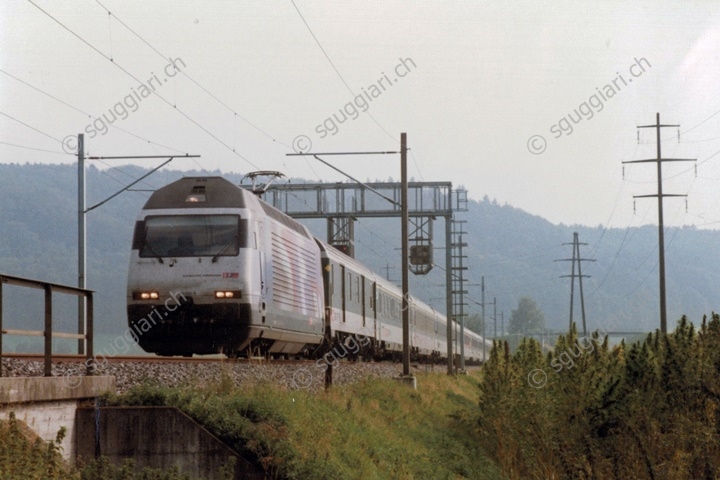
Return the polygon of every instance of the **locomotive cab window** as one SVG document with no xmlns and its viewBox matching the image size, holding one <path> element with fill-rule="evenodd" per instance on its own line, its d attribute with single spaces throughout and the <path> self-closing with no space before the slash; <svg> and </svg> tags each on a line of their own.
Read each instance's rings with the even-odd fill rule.
<svg viewBox="0 0 720 480">
<path fill-rule="evenodd" d="M 230 256 L 237 256 L 240 248 L 246 247 L 245 237 L 247 234 L 246 221 L 240 220 L 238 215 L 168 215 L 147 217 L 144 222 L 138 222 L 135 234 L 140 257 L 186 257 L 209 256 L 213 257 Z"/>
</svg>

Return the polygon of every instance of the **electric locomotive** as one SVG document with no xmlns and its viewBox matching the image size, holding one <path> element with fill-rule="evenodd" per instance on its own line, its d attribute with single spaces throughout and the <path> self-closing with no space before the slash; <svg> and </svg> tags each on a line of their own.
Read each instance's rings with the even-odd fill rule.
<svg viewBox="0 0 720 480">
<path fill-rule="evenodd" d="M 220 177 L 185 177 L 158 190 L 148 199 L 135 225 L 128 278 L 127 309 L 129 326 L 144 350 L 162 355 L 182 355 L 224 353 L 231 356 L 256 352 L 279 354 L 298 354 L 306 344 L 319 344 L 324 333 L 323 296 L 319 247 L 307 228 L 258 199 L 255 195 Z"/>
</svg>

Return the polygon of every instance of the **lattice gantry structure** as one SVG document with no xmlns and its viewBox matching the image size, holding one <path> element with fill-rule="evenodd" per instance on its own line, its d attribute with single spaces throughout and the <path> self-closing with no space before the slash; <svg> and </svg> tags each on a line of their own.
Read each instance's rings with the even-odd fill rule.
<svg viewBox="0 0 720 480">
<path fill-rule="evenodd" d="M 354 258 L 355 253 L 354 232 L 354 223 L 357 218 L 382 218 L 401 217 L 401 184 L 397 182 L 360 184 L 354 183 L 325 183 L 275 184 L 268 187 L 264 195 L 264 200 L 293 218 L 304 219 L 327 219 L 327 242 Z M 463 265 L 456 264 L 464 258 L 463 249 L 467 244 L 461 236 L 465 233 L 458 224 L 453 230 L 454 213 L 467 211 L 467 191 L 463 189 L 453 190 L 451 182 L 408 182 L 408 188 L 410 271 L 419 275 L 428 273 L 434 265 L 433 246 L 433 222 L 439 217 L 444 218 L 445 230 L 446 311 L 447 317 L 460 321 L 464 313 L 464 287 L 456 280 L 458 273 L 462 278 Z"/>
</svg>

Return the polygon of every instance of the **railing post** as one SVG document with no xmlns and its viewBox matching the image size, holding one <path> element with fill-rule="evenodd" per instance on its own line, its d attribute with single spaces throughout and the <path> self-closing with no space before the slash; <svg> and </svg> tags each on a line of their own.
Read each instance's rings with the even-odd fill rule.
<svg viewBox="0 0 720 480">
<path fill-rule="evenodd" d="M 2 332 L 3 328 L 3 284 L 4 282 L 2 276 L 0 276 L 0 378 L 2 375 L 2 360 L 3 352 L 2 350 L 3 336 Z"/>
<path fill-rule="evenodd" d="M 51 359 L 52 355 L 52 286 L 48 284 L 44 284 L 45 298 L 45 316 L 44 339 L 45 337 L 44 346 L 44 375 L 48 377 L 52 375 L 52 363 Z"/>
<path fill-rule="evenodd" d="M 85 333 L 85 346 L 87 375 L 92 375 L 93 371 L 93 357 L 94 351 L 93 346 L 94 324 L 94 313 L 93 292 L 86 292 L 86 321 L 87 319 L 84 335 Z"/>
</svg>

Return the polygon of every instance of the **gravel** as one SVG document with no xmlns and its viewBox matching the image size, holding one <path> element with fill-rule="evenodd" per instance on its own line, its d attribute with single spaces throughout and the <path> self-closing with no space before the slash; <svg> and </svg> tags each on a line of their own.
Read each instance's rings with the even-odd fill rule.
<svg viewBox="0 0 720 480">
<path fill-rule="evenodd" d="M 150 383 L 171 387 L 210 384 L 231 377 L 237 386 L 248 385 L 264 382 L 274 383 L 284 388 L 293 390 L 304 389 L 314 391 L 323 390 L 326 364 L 321 361 L 319 365 L 314 362 L 276 364 L 259 362 L 253 363 L 237 363 L 229 362 L 206 363 L 118 362 L 98 364 L 97 374 L 116 376 L 117 393 L 122 393 L 137 385 Z M 343 385 L 353 383 L 366 378 L 386 378 L 399 376 L 402 372 L 402 365 L 389 363 L 340 362 L 333 370 L 333 385 Z M 28 376 L 42 376 L 44 369 L 42 362 L 4 358 L 2 362 L 2 377 Z M 84 374 L 84 365 L 79 363 L 55 363 L 52 370 L 53 376 L 63 376 L 70 387 L 78 384 L 76 376 Z M 445 372 L 445 365 L 422 365 L 411 367 L 411 374 L 430 372 Z"/>
</svg>

